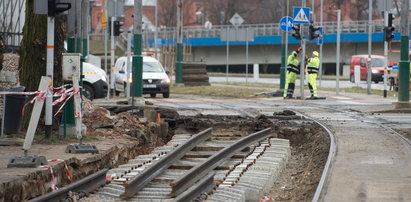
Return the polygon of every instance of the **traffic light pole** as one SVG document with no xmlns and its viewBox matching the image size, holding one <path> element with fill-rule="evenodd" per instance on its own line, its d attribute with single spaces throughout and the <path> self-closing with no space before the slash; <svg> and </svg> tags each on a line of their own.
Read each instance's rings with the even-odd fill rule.
<svg viewBox="0 0 411 202">
<path fill-rule="evenodd" d="M 143 83 L 142 77 L 143 67 L 143 58 L 141 54 L 142 52 L 142 0 L 135 0 L 134 3 L 135 6 L 134 11 L 134 26 L 133 30 L 134 38 L 134 53 L 132 61 L 132 93 L 131 97 L 142 97 Z"/>
<path fill-rule="evenodd" d="M 114 29 L 114 25 L 115 17 L 111 17 L 111 51 L 110 50 L 111 55 L 110 64 L 111 64 L 110 75 L 110 83 L 108 93 L 111 91 L 111 93 L 114 97 L 114 90 L 115 92 L 114 85 L 114 73 L 115 67 L 114 69 L 115 55 L 115 44 Z"/>
<path fill-rule="evenodd" d="M 304 92 L 304 78 L 305 80 L 304 74 L 305 64 L 306 46 L 306 39 L 304 37 L 301 39 L 302 47 L 302 58 L 300 66 L 300 89 L 301 99 L 303 100 L 305 99 Z M 303 27 L 301 27 L 301 34 L 303 37 Z"/>
<path fill-rule="evenodd" d="M 400 23 L 401 41 L 400 65 L 399 70 L 399 86 L 398 101 L 401 102 L 405 102 L 409 105 L 410 94 L 409 91 L 410 74 L 409 55 L 409 21 L 408 17 L 409 13 L 409 9 L 401 9 L 401 19 Z M 402 0 L 402 8 L 409 8 L 409 0 Z"/>
<path fill-rule="evenodd" d="M 387 72 L 388 62 L 388 42 L 386 38 L 384 38 L 384 55 L 385 59 L 384 70 L 384 90 L 383 95 L 385 99 L 387 96 L 387 86 L 388 76 Z M 384 11 L 384 27 L 387 27 L 388 25 L 388 12 L 386 11 Z"/>
<path fill-rule="evenodd" d="M 46 94 L 45 111 L 45 135 L 48 140 L 51 136 L 52 126 L 52 112 L 53 108 L 52 104 L 53 84 L 53 78 L 54 50 L 54 36 L 55 22 L 55 18 L 53 17 L 47 17 L 47 59 L 46 66 L 47 68 L 46 72 L 47 76 L 51 79 L 49 84 L 48 85 L 48 89 Z"/>
<path fill-rule="evenodd" d="M 176 56 L 176 83 L 181 84 L 183 83 L 182 75 L 183 61 L 183 54 L 182 31 L 182 23 L 183 25 L 182 18 L 182 0 L 178 0 L 177 7 L 177 28 L 178 32 Z"/>
</svg>

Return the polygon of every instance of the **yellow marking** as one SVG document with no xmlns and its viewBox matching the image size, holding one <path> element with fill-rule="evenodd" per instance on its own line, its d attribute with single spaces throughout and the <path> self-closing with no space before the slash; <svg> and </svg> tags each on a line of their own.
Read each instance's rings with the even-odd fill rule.
<svg viewBox="0 0 411 202">
<path fill-rule="evenodd" d="M 52 86 L 52 80 L 50 80 L 48 84 L 48 86 Z"/>
<path fill-rule="evenodd" d="M 115 67 L 113 65 L 111 68 L 111 71 L 115 71 Z"/>
</svg>

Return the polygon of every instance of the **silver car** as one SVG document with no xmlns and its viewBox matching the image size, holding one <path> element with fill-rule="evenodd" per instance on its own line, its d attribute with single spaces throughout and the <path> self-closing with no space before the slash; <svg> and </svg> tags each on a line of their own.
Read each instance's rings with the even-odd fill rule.
<svg viewBox="0 0 411 202">
<path fill-rule="evenodd" d="M 158 60 L 152 57 L 147 56 L 143 56 L 143 94 L 150 94 L 150 97 L 156 97 L 156 93 L 161 93 L 165 99 L 170 96 L 170 80 L 168 76 L 166 71 Z M 127 56 L 122 57 L 118 58 L 115 64 L 114 79 L 115 79 L 114 88 L 117 96 L 120 92 L 124 92 L 127 86 L 127 84 L 132 82 L 131 79 L 128 82 L 127 75 Z M 129 74 L 129 78 L 131 78 L 131 71 Z M 132 64 L 132 61 L 129 63 Z"/>
</svg>

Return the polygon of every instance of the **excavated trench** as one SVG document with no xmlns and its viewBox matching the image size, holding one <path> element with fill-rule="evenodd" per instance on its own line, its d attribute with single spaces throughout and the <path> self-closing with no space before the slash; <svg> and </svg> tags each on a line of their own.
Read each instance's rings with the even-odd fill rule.
<svg viewBox="0 0 411 202">
<path fill-rule="evenodd" d="M 72 173 L 73 181 L 80 179 L 97 171 L 104 168 L 113 168 L 125 163 L 130 159 L 134 158 L 139 155 L 150 153 L 154 147 L 164 144 L 171 139 L 174 134 L 181 133 L 195 133 L 213 126 L 213 133 L 219 134 L 220 139 L 231 139 L 258 131 L 271 126 L 278 138 L 290 139 L 291 148 L 291 157 L 288 162 L 287 166 L 278 179 L 270 193 L 266 193 L 267 196 L 271 197 L 276 201 L 306 201 L 311 200 L 321 176 L 322 171 L 328 155 L 329 143 L 328 135 L 318 126 L 314 123 L 297 116 L 291 116 L 273 117 L 262 116 L 255 118 L 249 118 L 233 116 L 209 116 L 179 117 L 176 111 L 156 109 L 156 112 L 160 112 L 163 124 L 154 123 L 150 124 L 150 135 L 140 133 L 134 134 L 128 130 L 128 135 L 133 137 L 129 144 L 120 146 L 116 146 L 105 152 L 84 160 L 80 160 L 73 158 L 66 161 Z M 2 185 L 0 192 L 0 196 L 3 192 L 3 201 L 15 201 L 32 198 L 40 193 L 44 194 L 45 192 L 50 190 L 50 176 L 47 171 L 39 171 L 14 184 Z M 67 179 L 65 175 L 56 175 L 57 187 L 67 186 Z M 64 173 L 64 168 L 61 164 L 55 168 L 55 173 Z M 34 188 L 26 185 L 33 184 L 38 185 L 35 191 L 27 191 Z M 141 110 L 133 114 L 140 116 L 144 114 Z M 6 194 L 10 189 L 15 189 L 14 194 Z M 110 114 L 115 115 L 113 109 Z M 99 130 L 98 133 L 104 133 L 104 131 Z M 163 125 L 167 125 L 165 130 Z"/>
</svg>

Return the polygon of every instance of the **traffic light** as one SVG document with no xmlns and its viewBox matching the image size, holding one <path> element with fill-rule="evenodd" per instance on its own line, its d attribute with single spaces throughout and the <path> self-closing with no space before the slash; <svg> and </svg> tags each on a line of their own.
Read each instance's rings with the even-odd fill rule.
<svg viewBox="0 0 411 202">
<path fill-rule="evenodd" d="M 299 40 L 303 39 L 301 37 L 300 28 L 300 24 L 296 24 L 291 28 L 294 30 L 294 34 L 293 32 L 292 35 L 295 39 Z"/>
<path fill-rule="evenodd" d="M 113 25 L 114 31 L 113 29 L 114 35 L 115 36 L 119 36 L 120 34 L 121 33 L 125 30 L 119 28 L 124 25 L 124 22 L 118 21 L 114 21 L 114 27 Z"/>
<path fill-rule="evenodd" d="M 384 40 L 387 41 L 391 41 L 394 37 L 393 32 L 395 29 L 392 24 L 393 19 L 393 15 L 394 14 L 390 13 L 388 15 L 388 26 L 384 27 Z"/>
<path fill-rule="evenodd" d="M 319 30 L 319 27 L 314 27 L 314 25 L 310 24 L 309 29 L 309 40 L 312 40 L 319 37 L 321 35 L 316 32 Z"/>
<path fill-rule="evenodd" d="M 48 0 L 48 16 L 53 17 L 54 17 L 59 14 L 70 9 L 71 7 L 71 2 L 70 4 L 68 0 Z"/>
</svg>

